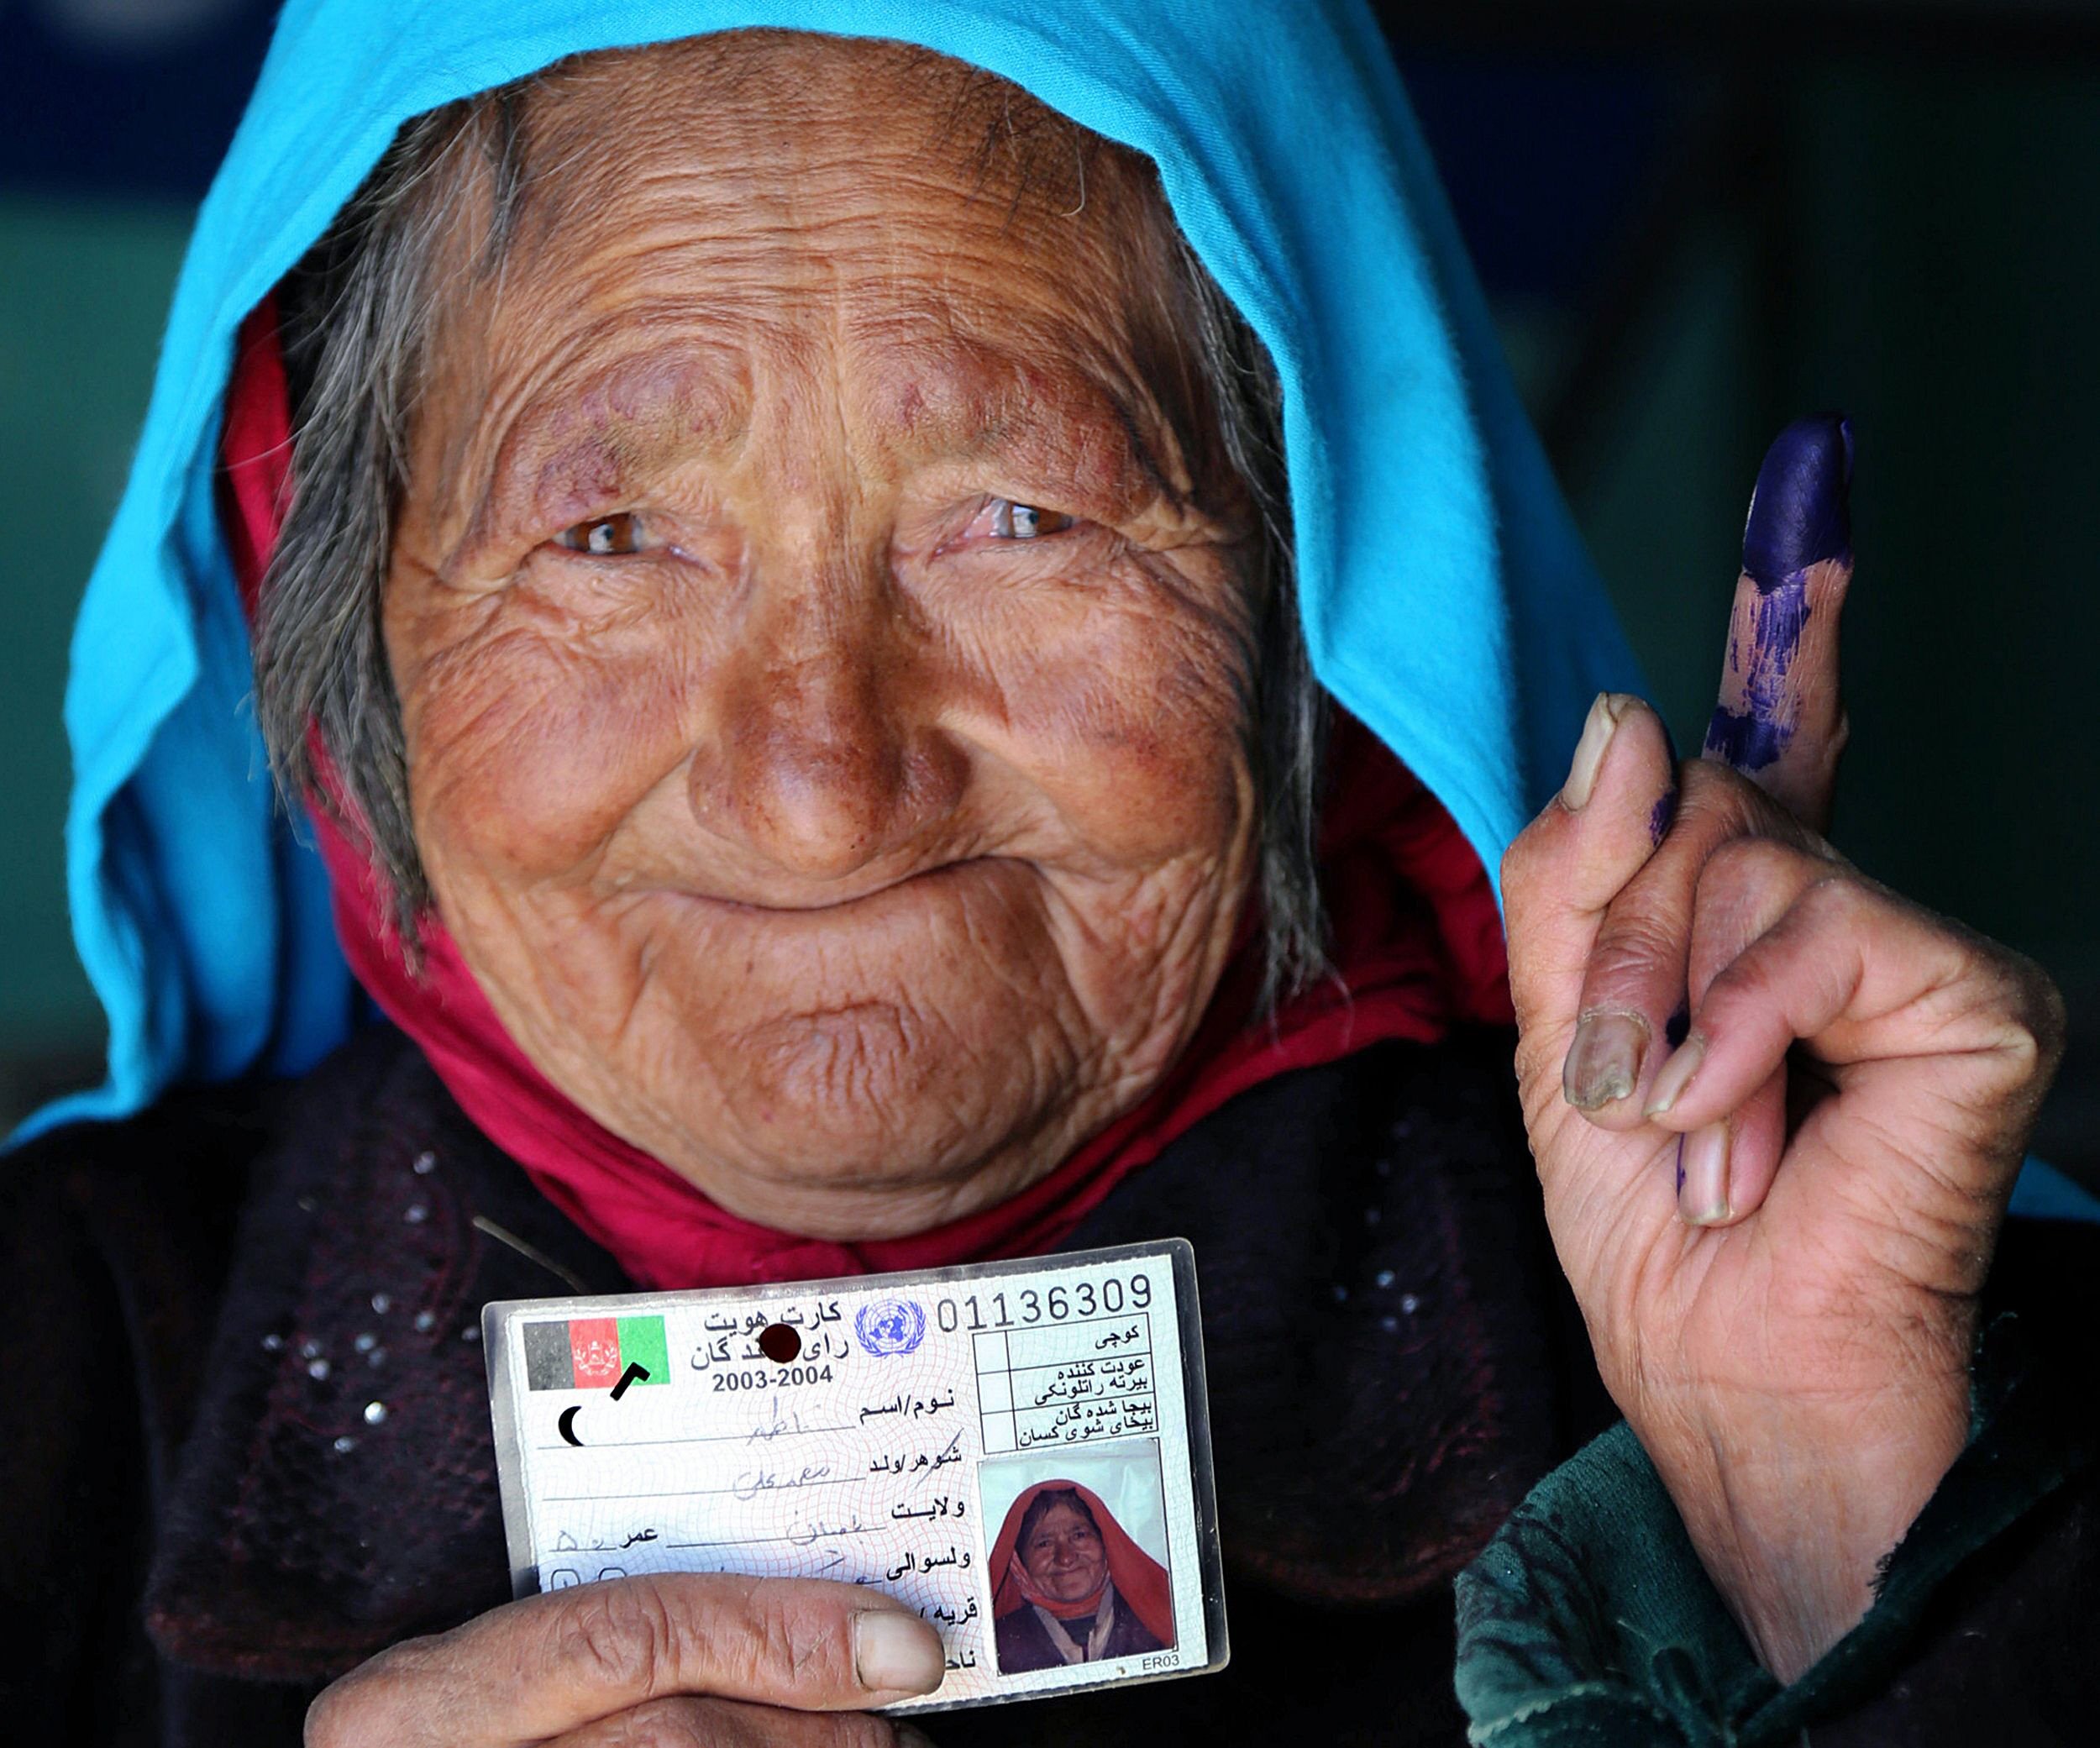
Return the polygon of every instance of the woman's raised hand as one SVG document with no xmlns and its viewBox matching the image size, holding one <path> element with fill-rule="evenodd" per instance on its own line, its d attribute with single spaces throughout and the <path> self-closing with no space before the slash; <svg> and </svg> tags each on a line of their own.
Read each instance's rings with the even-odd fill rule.
<svg viewBox="0 0 2100 1748">
<path fill-rule="evenodd" d="M 1901 1537 L 1966 1440 L 1976 1301 L 2037 1107 L 2061 1052 L 2061 999 L 2033 963 L 1887 891 L 1851 867 L 1822 837 L 1846 727 L 1837 688 L 1837 619 L 1852 570 L 1846 506 L 1852 441 L 1841 421 L 1819 418 L 1788 428 L 1764 463 L 1747 528 L 1721 694 L 1703 758 L 1677 764 L 1662 722 L 1637 698 L 1608 694 L 1593 706 L 1564 789 L 1512 846 L 1503 868 L 1524 1108 L 1557 1249 L 1583 1308 L 1605 1383 L 1664 1479 L 1704 1562 L 1769 1668 L 1787 1681 L 1803 1672 L 1866 1611 L 1876 1565 Z M 1929 748 L 1919 748 L 1920 804 L 1929 795 Z"/>
<path fill-rule="evenodd" d="M 915 1730 L 868 1715 L 864 1709 L 921 1695 L 939 1686 L 945 1664 L 938 1635 L 905 1605 L 861 1587 L 818 1580 L 753 1578 L 719 1574 L 674 1574 L 613 1580 L 559 1590 L 498 1608 L 449 1633 L 397 1645 L 337 1682 L 318 1698 L 306 1721 L 307 1748 L 909 1748 L 927 1740 Z"/>
</svg>

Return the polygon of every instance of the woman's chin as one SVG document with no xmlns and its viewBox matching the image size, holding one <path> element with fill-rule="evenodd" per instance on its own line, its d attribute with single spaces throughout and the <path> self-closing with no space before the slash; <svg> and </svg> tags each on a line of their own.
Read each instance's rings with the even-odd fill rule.
<svg viewBox="0 0 2100 1748">
<path fill-rule="evenodd" d="M 768 1228 L 816 1240 L 848 1243 L 888 1241 L 924 1232 L 1005 1200 L 1049 1168 L 1055 1160 L 1039 1163 L 1026 1147 L 979 1151 L 959 1165 L 948 1163 L 940 1149 L 913 1150 L 858 1136 L 802 1131 L 769 1137 L 777 1144 L 767 1151 L 664 1158 L 666 1164 L 727 1212 Z"/>
<path fill-rule="evenodd" d="M 837 1240 L 885 1238 L 925 1230 L 1016 1194 L 1147 1090 L 1179 1039 L 1164 1026 L 1156 966 L 1105 963 L 1089 930 L 1064 941 L 1047 915 L 1042 887 L 1018 864 L 984 858 L 832 910 L 774 914 L 658 893 L 616 911 L 571 915 L 559 929 L 544 918 L 528 952 L 477 940 L 492 963 L 475 967 L 505 1023 L 543 1073 L 597 1121 L 742 1217 L 780 1230 Z M 1077 984 L 1113 995 L 1083 1000 Z"/>
<path fill-rule="evenodd" d="M 1106 1098 L 1083 1087 L 1084 1066 L 1043 1040 L 1006 1037 L 995 1016 L 985 1016 L 968 1048 L 952 1026 L 931 1026 L 888 1002 L 872 1000 L 774 1019 L 743 1033 L 737 1049 L 699 1048 L 681 1073 L 675 1053 L 656 1099 L 593 1113 L 733 1214 L 777 1229 L 829 1240 L 884 1239 L 926 1230 L 1011 1196 L 1047 1170 L 1075 1141 L 1074 1122 L 1105 1120 Z M 1009 1066 L 987 1073 L 986 1052 L 996 1052 Z"/>
</svg>

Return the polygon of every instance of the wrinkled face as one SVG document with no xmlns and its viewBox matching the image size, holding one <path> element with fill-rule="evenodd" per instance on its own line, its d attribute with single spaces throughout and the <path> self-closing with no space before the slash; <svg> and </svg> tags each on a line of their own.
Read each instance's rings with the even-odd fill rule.
<svg viewBox="0 0 2100 1748">
<path fill-rule="evenodd" d="M 871 1238 L 921 1229 L 1011 1195 L 1149 1090 L 1188 1038 L 1227 958 L 1253 859 L 1254 792 L 1245 748 L 1253 530 L 1177 339 L 1168 240 L 1142 179 L 1110 154 L 1090 162 L 1083 203 L 1024 197 L 986 169 L 975 126 L 953 135 L 953 83 L 889 45 L 769 33 L 596 58 L 554 76 L 529 111 L 533 186 L 499 275 L 463 270 L 433 346 L 384 606 L 385 642 L 403 708 L 416 832 L 438 912 L 512 1035 L 554 1084 L 598 1120 L 747 1218 L 822 1236 Z"/>
<path fill-rule="evenodd" d="M 1092 1595 L 1100 1586 L 1106 1573 L 1106 1554 L 1100 1535 L 1088 1517 L 1062 1500 L 1043 1513 L 1021 1551 L 1021 1560 L 1037 1588 L 1058 1602 L 1076 1602 Z"/>
</svg>

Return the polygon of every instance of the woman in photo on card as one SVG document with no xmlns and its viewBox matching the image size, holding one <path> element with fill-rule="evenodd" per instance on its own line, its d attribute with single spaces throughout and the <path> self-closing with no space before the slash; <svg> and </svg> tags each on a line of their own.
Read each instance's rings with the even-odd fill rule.
<svg viewBox="0 0 2100 1748">
<path fill-rule="evenodd" d="M 991 1553 L 990 1570 L 995 1575 L 993 1609 L 998 1667 L 1002 1673 L 1020 1673 L 1158 1652 L 1174 1644 L 1171 1593 L 1165 1569 L 1135 1542 L 1098 1498 L 1076 1483 L 1051 1478 L 1025 1489 L 1011 1507 Z"/>
<path fill-rule="evenodd" d="M 940 1637 L 879 1586 L 679 1572 L 511 1599 L 478 1328 L 491 1300 L 810 1280 L 1186 1236 L 1197 1254 L 1232 1661 L 1221 1674 L 932 1719 L 942 1744 L 1724 1742 L 2054 1740 L 2090 1724 L 2100 1552 L 2089 1201 L 2022 1156 L 2062 1043 L 2061 1001 L 2039 968 L 1861 874 L 1832 842 L 1855 433 L 1834 414 L 1789 427 L 1756 482 L 1740 574 L 1682 578 L 1710 607 L 1721 692 L 1704 748 L 1676 756 L 1520 406 L 1386 49 L 1362 0 L 292 1 L 186 260 L 144 433 L 73 638 L 71 894 L 79 949 L 110 1017 L 108 1080 L 36 1118 L 0 1173 L 0 1380 L 20 1425 L 0 1448 L 7 1720 L 23 1739 L 133 1745 L 857 1744 L 918 1740 L 874 1709 L 941 1690 Z M 999 1570 L 1000 1651 L 1034 1625 L 1060 1661 L 1170 1634 L 1114 1523 L 1048 1479 Z"/>
</svg>

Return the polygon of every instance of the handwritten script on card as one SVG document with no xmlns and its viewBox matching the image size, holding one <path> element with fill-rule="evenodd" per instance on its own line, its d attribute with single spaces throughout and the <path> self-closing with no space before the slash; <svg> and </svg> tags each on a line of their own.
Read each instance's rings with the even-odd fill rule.
<svg viewBox="0 0 2100 1748">
<path fill-rule="evenodd" d="M 1179 1241 L 1032 1262 L 783 1287 L 491 1305 L 485 1320 L 514 1576 L 520 1590 L 553 1589 L 655 1571 L 709 1570 L 824 1577 L 880 1588 L 914 1608 L 942 1634 L 950 1673 L 927 1705 L 954 1705 L 1219 1667 L 1225 1655 L 1190 1262 Z M 1103 1580 L 1086 1649 L 1065 1630 L 1074 1610 L 1035 1585 L 1017 1537 L 1026 1505 L 1043 1493 L 1083 1502 L 1105 1551 L 1065 1591 Z M 1060 1618 L 1039 1640 L 1063 1648 L 1038 1669 L 1017 1651 L 1032 1620 L 995 1620 L 1041 1607 Z"/>
</svg>

